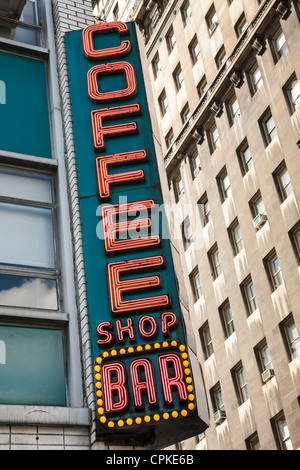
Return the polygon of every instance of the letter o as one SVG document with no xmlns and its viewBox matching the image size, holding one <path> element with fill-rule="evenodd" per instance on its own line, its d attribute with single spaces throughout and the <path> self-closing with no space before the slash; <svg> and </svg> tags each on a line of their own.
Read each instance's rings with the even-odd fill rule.
<svg viewBox="0 0 300 470">
<path fill-rule="evenodd" d="M 157 333 L 157 324 L 156 320 L 152 317 L 148 315 L 144 315 L 146 316 L 141 317 L 138 324 L 138 328 L 141 335 L 145 338 L 149 338 L 153 336 Z M 147 322 L 151 327 L 150 331 L 146 331 L 146 326 Z"/>
</svg>

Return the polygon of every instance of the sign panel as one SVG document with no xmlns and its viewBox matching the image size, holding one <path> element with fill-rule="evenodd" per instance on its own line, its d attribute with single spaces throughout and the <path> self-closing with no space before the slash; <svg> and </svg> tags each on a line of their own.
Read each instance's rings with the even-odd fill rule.
<svg viewBox="0 0 300 470">
<path fill-rule="evenodd" d="M 66 38 L 76 152 L 89 318 L 93 358 L 98 431 L 106 440 L 120 443 L 161 447 L 204 431 L 207 425 L 199 415 L 199 385 L 203 386 L 201 375 L 193 370 L 178 296 L 169 240 L 167 233 L 159 177 L 135 28 L 133 23 L 112 22 L 90 25 L 82 31 L 67 33 Z"/>
</svg>

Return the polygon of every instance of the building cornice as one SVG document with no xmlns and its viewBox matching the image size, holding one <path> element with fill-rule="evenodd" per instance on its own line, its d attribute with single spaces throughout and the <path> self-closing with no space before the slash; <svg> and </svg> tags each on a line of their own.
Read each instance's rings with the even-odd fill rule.
<svg viewBox="0 0 300 470">
<path fill-rule="evenodd" d="M 263 54 L 265 48 L 264 33 L 270 23 L 275 16 L 279 14 L 279 17 L 286 19 L 290 12 L 290 1 L 266 0 L 261 5 L 259 9 L 247 28 L 239 39 L 226 61 L 220 69 L 206 92 L 200 100 L 198 105 L 175 139 L 172 145 L 165 154 L 164 159 L 166 169 L 170 170 L 173 165 L 172 163 L 178 153 L 182 153 L 187 145 L 187 140 L 193 136 L 198 143 L 202 143 L 204 139 L 204 130 L 210 117 L 213 113 L 217 116 L 219 111 L 220 99 L 224 90 L 231 83 L 238 88 L 242 83 L 242 74 L 241 70 L 245 60 L 245 55 L 249 54 L 251 50 L 259 55 Z"/>
</svg>

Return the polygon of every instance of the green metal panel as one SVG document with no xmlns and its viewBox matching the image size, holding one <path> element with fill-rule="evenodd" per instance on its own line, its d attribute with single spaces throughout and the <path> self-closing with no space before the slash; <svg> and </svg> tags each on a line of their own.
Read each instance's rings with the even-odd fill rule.
<svg viewBox="0 0 300 470">
<path fill-rule="evenodd" d="M 64 364 L 63 337 L 62 331 L 51 329 L 44 329 L 24 327 L 6 326 L 0 325 L 0 404 L 66 406 L 66 393 Z"/>
<path fill-rule="evenodd" d="M 28 58 L 0 51 L 0 79 L 5 90 L 1 92 L 2 98 L 0 101 L 0 150 L 13 152 L 40 157 L 51 158 L 51 148 L 47 94 L 45 65 L 44 61 Z"/>
</svg>

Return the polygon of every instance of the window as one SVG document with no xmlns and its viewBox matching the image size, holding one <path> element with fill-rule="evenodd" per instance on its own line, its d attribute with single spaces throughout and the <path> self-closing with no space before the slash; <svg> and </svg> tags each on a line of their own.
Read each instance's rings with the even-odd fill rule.
<svg viewBox="0 0 300 470">
<path fill-rule="evenodd" d="M 63 341 L 63 332 L 58 329 L 29 327 L 2 324 L 0 327 L 0 335 L 2 343 L 5 347 L 5 367 L 1 365 L 0 401 L 2 405 L 67 406 L 66 401 L 66 392 Z"/>
<path fill-rule="evenodd" d="M 223 45 L 217 54 L 215 58 L 215 61 L 218 69 L 226 62 L 227 58 L 226 51 L 224 46 Z"/>
<path fill-rule="evenodd" d="M 190 116 L 191 115 L 190 110 L 188 103 L 186 103 L 186 104 L 183 108 L 180 114 L 183 125 L 189 118 Z"/>
<path fill-rule="evenodd" d="M 192 174 L 194 178 L 197 176 L 201 169 L 201 163 L 199 153 L 197 147 L 196 147 L 190 152 L 189 156 L 190 164 L 191 164 Z"/>
<path fill-rule="evenodd" d="M 298 80 L 297 79 L 295 74 L 293 74 L 284 87 L 283 90 L 288 106 L 290 113 L 291 114 L 292 114 L 299 108 L 300 104 L 300 81 Z"/>
<path fill-rule="evenodd" d="M 266 211 L 262 197 L 260 193 L 260 191 L 259 190 L 251 200 L 249 204 L 250 204 L 250 208 L 253 216 L 263 215 L 266 214 Z"/>
<path fill-rule="evenodd" d="M 262 373 L 267 370 L 273 369 L 273 365 L 272 363 L 270 354 L 266 339 L 264 339 L 254 348 L 255 350 L 255 354 L 257 359 L 260 372 Z"/>
<path fill-rule="evenodd" d="M 210 263 L 211 264 L 212 272 L 212 273 L 215 280 L 222 272 L 222 266 L 220 254 L 219 250 L 217 245 L 215 245 L 210 251 L 208 254 Z"/>
<path fill-rule="evenodd" d="M 259 439 L 257 434 L 256 432 L 250 436 L 246 441 L 246 449 L 249 450 L 261 450 Z"/>
<path fill-rule="evenodd" d="M 264 260 L 265 265 L 272 289 L 273 290 L 277 289 L 283 282 L 283 278 L 278 258 L 275 249 L 271 251 L 271 252 Z"/>
<path fill-rule="evenodd" d="M 208 85 L 207 81 L 206 76 L 203 76 L 203 77 L 197 86 L 197 90 L 199 95 L 199 97 L 201 97 L 205 94 L 208 89 Z"/>
<path fill-rule="evenodd" d="M 199 332 L 201 343 L 203 350 L 205 358 L 206 359 L 208 359 L 214 352 L 212 340 L 208 322 L 206 322 L 199 330 Z"/>
<path fill-rule="evenodd" d="M 196 36 L 194 36 L 194 37 L 190 44 L 189 45 L 189 50 L 192 62 L 194 64 L 197 62 L 200 56 L 200 47 Z"/>
<path fill-rule="evenodd" d="M 219 308 L 219 312 L 225 336 L 227 338 L 232 334 L 234 333 L 235 329 L 231 308 L 229 301 L 228 300 Z"/>
<path fill-rule="evenodd" d="M 246 18 L 244 14 L 243 13 L 237 22 L 235 26 L 235 31 L 238 38 L 241 36 L 246 29 L 247 27 L 247 22 Z"/>
<path fill-rule="evenodd" d="M 210 391 L 211 400 L 214 413 L 216 413 L 218 411 L 225 411 L 225 407 L 222 392 L 221 387 L 219 381 Z"/>
<path fill-rule="evenodd" d="M 181 13 L 184 24 L 185 25 L 187 25 L 188 21 L 189 21 L 191 16 L 192 16 L 192 12 L 191 7 L 188 1 L 187 0 L 181 9 Z"/>
<path fill-rule="evenodd" d="M 184 188 L 182 179 L 180 174 L 179 174 L 174 181 L 174 189 L 176 202 L 178 202 L 179 198 L 181 198 L 184 194 Z"/>
<path fill-rule="evenodd" d="M 168 109 L 168 102 L 165 90 L 164 89 L 158 99 L 160 110 L 163 117 L 166 113 Z"/>
<path fill-rule="evenodd" d="M 281 411 L 281 413 L 276 416 L 276 417 L 272 419 L 271 423 L 274 434 L 275 440 L 279 451 L 280 450 L 293 450 L 293 448 L 291 440 L 289 431 L 284 414 Z"/>
<path fill-rule="evenodd" d="M 272 39 L 272 45 L 273 53 L 275 61 L 276 62 L 284 55 L 288 48 L 287 49 L 287 44 L 285 36 L 281 28 L 279 28 L 275 34 Z"/>
<path fill-rule="evenodd" d="M 152 62 L 152 67 L 154 78 L 156 79 L 161 71 L 161 67 L 160 60 L 158 53 L 157 53 L 153 59 Z"/>
<path fill-rule="evenodd" d="M 241 114 L 240 111 L 239 104 L 236 96 L 234 92 L 232 96 L 230 99 L 227 104 L 228 115 L 229 119 L 230 126 L 233 125 L 235 118 Z"/>
<path fill-rule="evenodd" d="M 165 138 L 165 142 L 167 147 L 168 148 L 172 145 L 174 141 L 174 136 L 173 131 L 174 130 L 170 129 L 167 134 Z"/>
<path fill-rule="evenodd" d="M 244 244 L 241 229 L 238 220 L 236 219 L 231 225 L 228 230 L 229 232 L 229 236 L 234 252 L 235 256 L 236 255 L 244 248 Z"/>
<path fill-rule="evenodd" d="M 172 27 L 171 27 L 168 32 L 166 36 L 166 41 L 169 53 L 171 53 L 174 48 L 176 44 L 176 40 L 174 31 Z"/>
<path fill-rule="evenodd" d="M 51 310 L 59 309 L 58 300 L 58 272 L 56 266 L 55 235 L 55 204 L 53 192 L 53 184 L 51 176 L 43 174 L 5 168 L 0 168 L 0 211 L 1 221 L 0 244 L 0 304 L 7 306 L 35 308 Z"/>
<path fill-rule="evenodd" d="M 211 220 L 211 211 L 210 206 L 206 193 L 200 198 L 200 199 L 198 203 L 199 210 L 201 219 L 204 227 L 207 223 Z"/>
<path fill-rule="evenodd" d="M 215 123 L 214 123 L 212 127 L 209 129 L 208 134 L 208 140 L 211 154 L 221 145 L 220 140 L 218 129 Z"/>
<path fill-rule="evenodd" d="M 293 193 L 293 188 L 288 171 L 284 162 L 274 171 L 273 176 L 274 180 L 280 196 L 281 201 L 284 201 L 289 195 Z"/>
<path fill-rule="evenodd" d="M 260 69 L 257 63 L 255 63 L 255 64 L 252 68 L 249 73 L 249 76 L 250 88 L 252 96 L 256 93 L 263 84 L 263 81 Z"/>
<path fill-rule="evenodd" d="M 182 224 L 182 234 L 184 245 L 185 250 L 187 250 L 191 245 L 193 241 L 193 235 L 192 228 L 189 217 L 187 216 L 184 220 Z"/>
<path fill-rule="evenodd" d="M 300 355 L 300 340 L 298 331 L 292 314 L 290 314 L 280 325 L 281 335 L 282 333 L 283 338 L 288 354 L 290 360 L 294 359 Z"/>
<path fill-rule="evenodd" d="M 41 28 L 39 23 L 38 6 L 38 0 L 27 0 L 24 6 L 19 20 L 17 20 L 7 17 L 6 18 L 2 17 L 0 21 L 0 37 L 25 43 L 30 45 L 39 46 L 41 45 Z"/>
<path fill-rule="evenodd" d="M 244 301 L 246 306 L 247 312 L 249 315 L 255 311 L 258 307 L 258 303 L 257 301 L 256 294 L 253 282 L 251 276 L 249 275 L 243 282 L 241 285 L 241 290 Z"/>
<path fill-rule="evenodd" d="M 243 176 L 254 166 L 253 161 L 249 145 L 248 144 L 247 140 L 246 138 L 237 150 L 237 154 L 241 169 L 242 174 Z"/>
<path fill-rule="evenodd" d="M 289 232 L 289 236 L 296 255 L 297 257 L 298 263 L 300 260 L 300 223 L 298 222 Z"/>
<path fill-rule="evenodd" d="M 239 404 L 241 404 L 245 402 L 249 397 L 249 393 L 246 378 L 244 369 L 242 363 L 240 362 L 232 371 L 232 376 L 236 391 L 238 398 Z"/>
<path fill-rule="evenodd" d="M 226 169 L 225 167 L 217 177 L 217 180 L 221 196 L 221 199 L 223 203 L 227 198 L 231 197 L 232 192 L 229 177 Z"/>
<path fill-rule="evenodd" d="M 193 293 L 195 303 L 202 295 L 202 287 L 200 274 L 198 268 L 196 268 L 190 275 L 190 281 Z"/>
<path fill-rule="evenodd" d="M 183 73 L 180 64 L 176 67 L 176 68 L 174 72 L 173 73 L 173 77 L 176 87 L 177 91 L 179 91 L 183 85 L 184 84 Z"/>
<path fill-rule="evenodd" d="M 260 124 L 261 130 L 265 144 L 265 146 L 267 146 L 274 140 L 277 135 L 277 130 L 275 124 L 275 122 L 270 110 L 268 109 L 260 120 L 259 122 Z"/>
<path fill-rule="evenodd" d="M 206 16 L 206 20 L 208 27 L 210 36 L 211 35 L 215 32 L 215 31 L 219 23 L 218 22 L 218 17 L 214 6 L 213 4 Z"/>
</svg>

